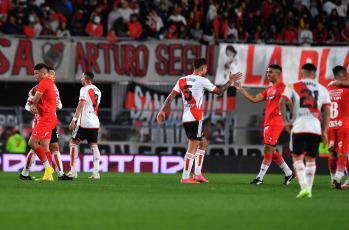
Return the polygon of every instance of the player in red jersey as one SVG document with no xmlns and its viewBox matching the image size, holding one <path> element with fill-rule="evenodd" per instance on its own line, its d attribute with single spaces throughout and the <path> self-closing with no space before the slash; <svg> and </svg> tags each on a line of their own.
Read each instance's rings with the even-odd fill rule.
<svg viewBox="0 0 349 230">
<path fill-rule="evenodd" d="M 257 103 L 266 100 L 266 107 L 264 129 L 264 158 L 258 176 L 249 184 L 263 184 L 263 178 L 268 169 L 270 165 L 272 160 L 284 171 L 285 175 L 285 179 L 283 183 L 287 185 L 295 178 L 294 174 L 285 162 L 283 158 L 277 151 L 275 147 L 277 143 L 279 137 L 284 127 L 282 119 L 280 115 L 279 105 L 279 101 L 282 94 L 285 88 L 286 87 L 284 83 L 280 81 L 279 77 L 281 73 L 282 69 L 279 65 L 274 64 L 269 66 L 267 70 L 267 75 L 268 79 L 273 85 L 269 87 L 261 93 L 256 96 L 254 96 L 246 91 L 241 85 L 241 83 L 237 82 L 235 84 L 236 89 L 238 89 L 247 99 L 253 103 Z"/>
<path fill-rule="evenodd" d="M 349 140 L 349 90 L 342 82 L 347 80 L 347 73 L 346 69 L 342 66 L 337 66 L 332 69 L 336 82 L 334 82 L 328 87 L 328 91 L 330 95 L 331 101 L 331 117 L 328 129 L 329 153 L 329 168 L 331 176 L 332 183 L 331 188 L 341 189 L 341 184 L 340 182 L 346 166 L 348 162 Z M 342 187 L 349 187 L 346 182 Z"/>
<path fill-rule="evenodd" d="M 61 154 L 60 154 L 58 141 L 59 135 L 57 127 L 55 127 L 52 131 L 51 135 L 50 146 L 50 150 L 52 153 L 52 159 L 56 166 L 58 170 L 58 180 L 71 180 L 74 178 L 71 178 L 65 175 L 63 171 L 63 164 L 61 158 Z M 20 175 L 19 179 L 24 180 L 32 180 L 32 179 L 29 174 L 30 170 L 31 167 L 35 160 L 36 156 L 35 152 L 31 149 L 27 156 L 26 162 L 21 174 Z M 38 86 L 39 85 L 36 85 L 29 91 L 27 103 L 26 102 L 25 109 L 30 112 L 30 108 L 32 104 L 31 100 L 37 90 Z M 51 75 L 51 78 L 55 81 L 56 77 L 55 70 L 53 67 L 48 67 L 49 75 Z M 33 126 L 33 130 L 37 123 L 39 118 L 39 114 L 38 113 L 34 115 Z M 57 109 L 62 109 L 62 104 L 59 96 L 58 95 L 57 102 Z M 49 163 L 52 165 L 52 162 Z"/>
<path fill-rule="evenodd" d="M 170 105 L 173 99 L 178 95 L 182 95 L 183 104 L 184 110 L 182 119 L 184 128 L 189 141 L 187 152 L 185 158 L 183 173 L 180 183 L 191 183 L 208 182 L 201 173 L 201 169 L 207 144 L 207 139 L 203 136 L 202 127 L 203 113 L 202 108 L 204 91 L 206 90 L 215 94 L 222 95 L 232 83 L 241 78 L 242 73 L 230 74 L 229 81 L 224 85 L 219 88 L 210 82 L 205 76 L 207 72 L 207 62 L 205 58 L 196 58 L 193 62 L 194 71 L 193 74 L 180 78 L 162 106 L 157 116 L 157 120 L 160 125 L 162 121 L 165 121 L 165 111 Z M 195 159 L 195 171 L 193 179 L 190 177 L 190 173 Z M 199 146 L 202 149 L 198 149 Z"/>
<path fill-rule="evenodd" d="M 55 127 L 57 123 L 56 110 L 56 106 L 58 95 L 58 90 L 52 78 L 48 74 L 48 68 L 45 64 L 41 63 L 34 66 L 34 75 L 39 83 L 38 88 L 32 100 L 33 105 L 31 106 L 31 110 L 34 114 L 38 112 L 40 117 L 38 122 L 33 131 L 28 144 L 34 151 L 43 163 L 45 168 L 45 172 L 43 177 L 38 180 L 53 180 L 52 175 L 54 170 L 50 164 L 52 161 L 52 156 L 49 147 L 51 136 L 51 132 Z"/>
</svg>

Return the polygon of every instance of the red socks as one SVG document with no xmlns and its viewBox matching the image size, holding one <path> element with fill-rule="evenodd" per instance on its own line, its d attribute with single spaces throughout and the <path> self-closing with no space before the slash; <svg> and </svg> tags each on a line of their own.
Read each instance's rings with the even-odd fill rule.
<svg viewBox="0 0 349 230">
<path fill-rule="evenodd" d="M 282 156 L 276 151 L 276 152 L 273 156 L 273 161 L 279 166 L 283 164 L 284 162 L 284 160 Z"/>
<path fill-rule="evenodd" d="M 336 173 L 337 163 L 337 158 L 329 158 L 328 163 L 330 174 L 334 174 Z"/>
<path fill-rule="evenodd" d="M 264 157 L 262 164 L 269 166 L 271 163 L 273 156 L 274 155 L 270 153 L 266 153 L 265 152 Z"/>
<path fill-rule="evenodd" d="M 346 165 L 347 165 L 348 157 L 347 155 L 340 155 L 337 162 L 337 171 L 342 172 L 344 172 Z"/>
<path fill-rule="evenodd" d="M 48 152 L 45 153 L 45 154 L 48 160 L 51 167 L 52 167 L 52 155 L 50 151 Z"/>
<path fill-rule="evenodd" d="M 47 161 L 48 160 L 43 148 L 41 147 L 43 146 L 40 146 L 34 151 L 38 157 L 43 163 Z M 52 155 L 51 158 L 52 160 Z"/>
</svg>

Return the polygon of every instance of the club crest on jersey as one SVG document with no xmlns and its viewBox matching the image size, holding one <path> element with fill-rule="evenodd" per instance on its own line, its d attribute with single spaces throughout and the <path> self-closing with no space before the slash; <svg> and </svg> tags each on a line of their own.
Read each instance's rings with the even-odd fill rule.
<svg viewBox="0 0 349 230">
<path fill-rule="evenodd" d="M 267 99 L 271 100 L 275 98 L 276 90 L 277 89 L 274 89 L 272 95 L 273 96 L 269 96 L 265 99 Z"/>
<path fill-rule="evenodd" d="M 61 63 L 65 46 L 64 44 L 60 42 L 58 43 L 54 43 L 46 42 L 42 47 L 42 56 L 46 64 L 50 66 L 55 66 L 53 67 L 57 70 L 59 67 Z"/>
<path fill-rule="evenodd" d="M 272 137 L 269 137 L 269 142 L 273 141 L 272 140 Z"/>
</svg>

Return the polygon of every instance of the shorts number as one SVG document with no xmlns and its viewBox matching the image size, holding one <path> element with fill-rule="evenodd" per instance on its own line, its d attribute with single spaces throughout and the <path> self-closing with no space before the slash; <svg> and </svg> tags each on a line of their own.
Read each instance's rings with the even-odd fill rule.
<svg viewBox="0 0 349 230">
<path fill-rule="evenodd" d="M 185 85 L 184 88 L 185 89 L 184 92 L 185 92 L 184 96 L 186 101 L 190 101 L 192 98 L 192 91 L 191 93 L 190 88 L 192 88 L 192 85 Z"/>
<path fill-rule="evenodd" d="M 338 103 L 336 102 L 331 102 L 331 119 L 333 119 L 337 117 L 339 113 L 338 110 Z"/>
<path fill-rule="evenodd" d="M 301 94 L 307 93 L 309 95 L 305 96 L 302 96 L 300 99 L 300 107 L 303 108 L 312 108 L 316 109 L 317 108 L 318 92 L 317 90 L 313 91 L 313 92 L 309 90 L 307 89 L 302 89 L 301 92 Z M 313 99 L 314 99 L 313 103 L 311 100 Z M 313 94 L 314 92 L 314 98 L 313 98 Z"/>
</svg>

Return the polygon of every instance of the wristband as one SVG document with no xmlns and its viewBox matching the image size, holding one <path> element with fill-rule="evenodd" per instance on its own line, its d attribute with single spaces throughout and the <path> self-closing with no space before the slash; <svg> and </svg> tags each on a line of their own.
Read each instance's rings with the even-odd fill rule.
<svg viewBox="0 0 349 230">
<path fill-rule="evenodd" d="M 74 116 L 72 120 L 75 121 L 78 119 L 75 117 Z"/>
</svg>

